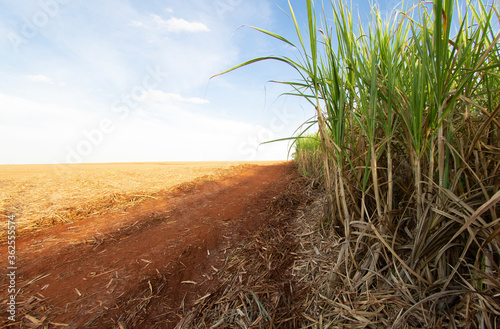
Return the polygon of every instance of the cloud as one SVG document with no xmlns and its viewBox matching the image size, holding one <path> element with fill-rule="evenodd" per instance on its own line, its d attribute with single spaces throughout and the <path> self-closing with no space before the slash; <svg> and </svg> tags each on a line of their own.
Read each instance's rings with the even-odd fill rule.
<svg viewBox="0 0 500 329">
<path fill-rule="evenodd" d="M 167 115 L 164 120 L 154 120 L 149 116 L 134 116 L 129 120 L 120 124 L 114 132 L 106 137 L 105 141 L 90 157 L 85 159 L 86 162 L 99 161 L 109 162 L 116 161 L 133 162 L 135 158 L 144 161 L 200 161 L 251 160 L 259 159 L 263 160 L 282 159 L 286 158 L 286 148 L 282 144 L 262 145 L 258 148 L 258 143 L 265 140 L 259 140 L 263 128 L 240 121 L 197 114 L 185 110 L 178 116 Z M 265 138 L 272 137 L 266 135 Z"/>
<path fill-rule="evenodd" d="M 132 21 L 131 24 L 132 26 L 141 27 L 145 27 L 145 24 L 143 22 L 139 21 Z"/>
<path fill-rule="evenodd" d="M 14 141 L 7 143 L 0 143 L 1 164 L 18 163 L 52 163 L 58 159 L 59 153 L 64 151 L 66 145 L 76 138 L 82 129 L 82 125 L 95 119 L 96 117 L 55 103 L 42 103 L 19 97 L 12 96 L 0 93 L 0 102 L 3 106 L 0 110 L 1 121 L 0 126 L 0 139 L 4 141 Z"/>
<path fill-rule="evenodd" d="M 55 103 L 46 103 L 34 101 L 25 98 L 13 96 L 2 93 L 0 93 L 0 104 L 4 105 L 0 109 L 0 114 L 3 118 L 2 123 L 7 125 L 12 124 L 17 124 L 29 126 L 37 126 L 44 122 L 56 123 L 58 124 L 62 122 L 75 124 L 90 119 L 92 115 L 77 110 L 73 108 L 69 108 Z"/>
<path fill-rule="evenodd" d="M 210 101 L 203 99 L 194 97 L 190 98 L 185 98 L 178 94 L 172 93 L 165 93 L 159 90 L 148 90 L 142 94 L 141 99 L 146 102 L 161 103 L 181 103 L 204 104 L 208 104 Z"/>
<path fill-rule="evenodd" d="M 27 79 L 33 82 L 42 83 L 53 84 L 53 80 L 48 77 L 44 75 L 29 75 L 28 74 Z"/>
<path fill-rule="evenodd" d="M 165 27 L 169 32 L 180 32 L 184 31 L 189 32 L 200 32 L 204 31 L 208 32 L 209 28 L 205 24 L 198 22 L 189 22 L 181 18 L 173 17 L 167 20 L 164 20 L 160 17 L 156 15 L 153 15 L 153 21 L 161 27 Z"/>
<path fill-rule="evenodd" d="M 204 24 L 200 22 L 190 22 L 184 19 L 180 18 L 173 17 L 167 20 L 165 20 L 159 16 L 154 14 L 151 14 L 147 22 L 136 21 L 132 21 L 132 25 L 138 27 L 148 27 L 167 31 L 176 33 L 181 32 L 190 32 L 194 33 L 199 32 L 210 32 L 209 28 Z"/>
</svg>

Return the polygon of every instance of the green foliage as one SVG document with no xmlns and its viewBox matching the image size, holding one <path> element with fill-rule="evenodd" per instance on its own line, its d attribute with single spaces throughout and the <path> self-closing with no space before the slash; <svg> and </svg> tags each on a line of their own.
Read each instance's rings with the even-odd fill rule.
<svg viewBox="0 0 500 329">
<path fill-rule="evenodd" d="M 295 149 L 294 160 L 303 176 L 312 180 L 313 185 L 324 185 L 324 171 L 322 167 L 322 161 L 323 155 L 321 149 L 321 143 L 318 135 L 309 134 L 295 140 Z"/>
</svg>

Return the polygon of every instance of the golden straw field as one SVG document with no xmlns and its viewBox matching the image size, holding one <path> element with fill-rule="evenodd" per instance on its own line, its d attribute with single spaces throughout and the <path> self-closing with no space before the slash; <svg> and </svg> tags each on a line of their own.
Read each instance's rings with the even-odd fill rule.
<svg viewBox="0 0 500 329">
<path fill-rule="evenodd" d="M 131 206 L 170 191 L 174 188 L 185 187 L 194 181 L 208 181 L 223 176 L 251 163 L 247 162 L 158 162 L 152 163 L 79 164 L 63 165 L 0 165 L 0 207 L 3 215 L 14 215 L 18 224 L 18 232 L 30 231 L 64 222 L 71 222 L 94 215 L 123 211 Z M 5 231 L 0 238 L 4 239 Z"/>
</svg>

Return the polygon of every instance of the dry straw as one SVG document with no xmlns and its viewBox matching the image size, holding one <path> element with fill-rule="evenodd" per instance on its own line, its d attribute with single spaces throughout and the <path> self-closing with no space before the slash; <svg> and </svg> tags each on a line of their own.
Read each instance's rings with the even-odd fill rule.
<svg viewBox="0 0 500 329">
<path fill-rule="evenodd" d="M 16 219 L 18 236 L 28 232 L 38 231 L 57 224 L 75 222 L 89 217 L 111 213 L 124 212 L 138 204 L 161 197 L 174 190 L 188 191 L 201 182 L 211 181 L 237 172 L 250 164 L 234 162 L 218 163 L 205 162 L 195 163 L 147 163 L 56 165 L 0 166 L 0 182 L 2 186 L 0 193 L 0 211 L 3 216 L 14 215 Z M 7 231 L 1 231 L 0 240 L 5 240 Z"/>
</svg>

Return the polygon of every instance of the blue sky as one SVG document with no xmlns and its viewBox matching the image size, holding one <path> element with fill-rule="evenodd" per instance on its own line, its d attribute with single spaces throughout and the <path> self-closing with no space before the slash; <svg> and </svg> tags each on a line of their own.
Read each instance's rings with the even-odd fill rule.
<svg viewBox="0 0 500 329">
<path fill-rule="evenodd" d="M 228 160 L 286 160 L 288 146 L 286 142 L 256 146 L 263 141 L 290 136 L 299 125 L 315 113 L 306 102 L 290 97 L 277 97 L 289 89 L 267 82 L 272 79 L 281 80 L 298 78 L 288 66 L 277 63 L 261 63 L 209 80 L 210 76 L 251 58 L 269 55 L 294 56 L 295 52 L 288 46 L 249 28 L 237 29 L 242 25 L 252 25 L 272 31 L 294 40 L 294 26 L 287 16 L 288 3 L 282 0 L 145 0 L 86 0 L 1 0 L 0 5 L 0 164 L 37 163 Z M 305 1 L 292 1 L 300 23 L 305 25 Z M 398 2 L 390 0 L 379 5 L 383 10 L 392 9 Z M 356 8 L 367 11 L 368 1 L 352 1 Z"/>
</svg>

